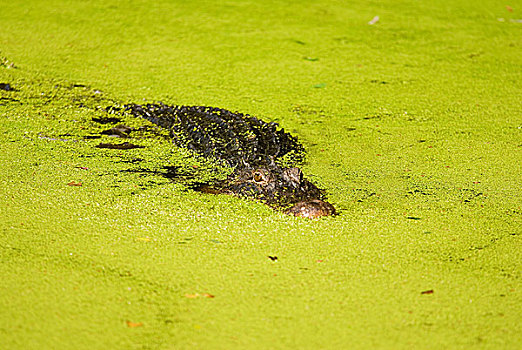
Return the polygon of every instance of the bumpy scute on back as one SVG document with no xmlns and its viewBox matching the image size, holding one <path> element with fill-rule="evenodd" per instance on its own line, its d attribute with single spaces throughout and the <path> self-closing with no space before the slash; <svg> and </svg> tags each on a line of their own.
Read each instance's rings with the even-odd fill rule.
<svg viewBox="0 0 522 350">
<path fill-rule="evenodd" d="M 211 157 L 225 162 L 229 166 L 236 167 L 243 167 L 261 165 L 272 165 L 285 156 L 291 154 L 294 166 L 304 160 L 304 147 L 298 142 L 297 138 L 279 128 L 277 123 L 268 123 L 246 114 L 232 112 L 221 108 L 197 106 L 171 106 L 163 104 L 156 104 L 136 105 L 125 105 L 125 109 L 134 115 L 142 117 L 162 127 L 169 129 L 174 142 L 178 147 L 185 147 L 207 157 Z"/>
</svg>

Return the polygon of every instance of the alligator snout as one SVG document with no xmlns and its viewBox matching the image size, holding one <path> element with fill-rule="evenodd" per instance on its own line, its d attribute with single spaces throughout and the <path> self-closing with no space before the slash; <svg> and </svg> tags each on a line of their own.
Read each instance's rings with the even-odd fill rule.
<svg viewBox="0 0 522 350">
<path fill-rule="evenodd" d="M 285 214 L 292 215 L 299 217 L 309 218 L 311 219 L 320 217 L 324 216 L 328 216 L 336 214 L 335 208 L 328 202 L 317 199 L 312 200 L 299 202 L 290 208 L 285 211 Z"/>
</svg>

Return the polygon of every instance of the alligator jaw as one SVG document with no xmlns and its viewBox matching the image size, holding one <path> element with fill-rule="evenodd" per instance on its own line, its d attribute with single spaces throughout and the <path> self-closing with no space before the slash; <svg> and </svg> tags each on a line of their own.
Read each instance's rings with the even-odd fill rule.
<svg viewBox="0 0 522 350">
<path fill-rule="evenodd" d="M 329 203 L 318 199 L 312 199 L 314 200 L 303 201 L 299 202 L 290 208 L 285 211 L 285 214 L 312 219 L 324 216 L 330 216 L 336 214 L 335 208 Z"/>
</svg>

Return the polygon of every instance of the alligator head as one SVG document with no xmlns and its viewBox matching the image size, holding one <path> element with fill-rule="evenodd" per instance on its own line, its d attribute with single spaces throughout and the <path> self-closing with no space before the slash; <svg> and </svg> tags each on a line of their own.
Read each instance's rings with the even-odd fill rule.
<svg viewBox="0 0 522 350">
<path fill-rule="evenodd" d="M 273 207 L 283 209 L 286 214 L 303 217 L 312 218 L 336 214 L 333 206 L 324 200 L 324 194 L 322 190 L 317 187 L 303 176 L 301 169 L 297 167 L 286 168 L 275 166 L 260 166 L 237 169 L 226 179 L 211 186 L 217 193 L 227 193 L 237 195 L 243 197 L 248 197 L 260 200 Z"/>
</svg>

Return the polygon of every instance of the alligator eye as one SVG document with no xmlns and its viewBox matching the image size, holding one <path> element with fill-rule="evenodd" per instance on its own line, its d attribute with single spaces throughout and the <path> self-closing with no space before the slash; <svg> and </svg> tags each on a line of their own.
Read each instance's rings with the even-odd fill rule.
<svg viewBox="0 0 522 350">
<path fill-rule="evenodd" d="M 253 178 L 254 182 L 261 182 L 266 181 L 266 176 L 262 171 L 258 170 L 254 173 L 254 174 Z"/>
<path fill-rule="evenodd" d="M 260 182 L 264 180 L 264 177 L 262 173 L 258 171 L 256 171 L 253 176 L 253 180 L 256 182 Z"/>
</svg>

